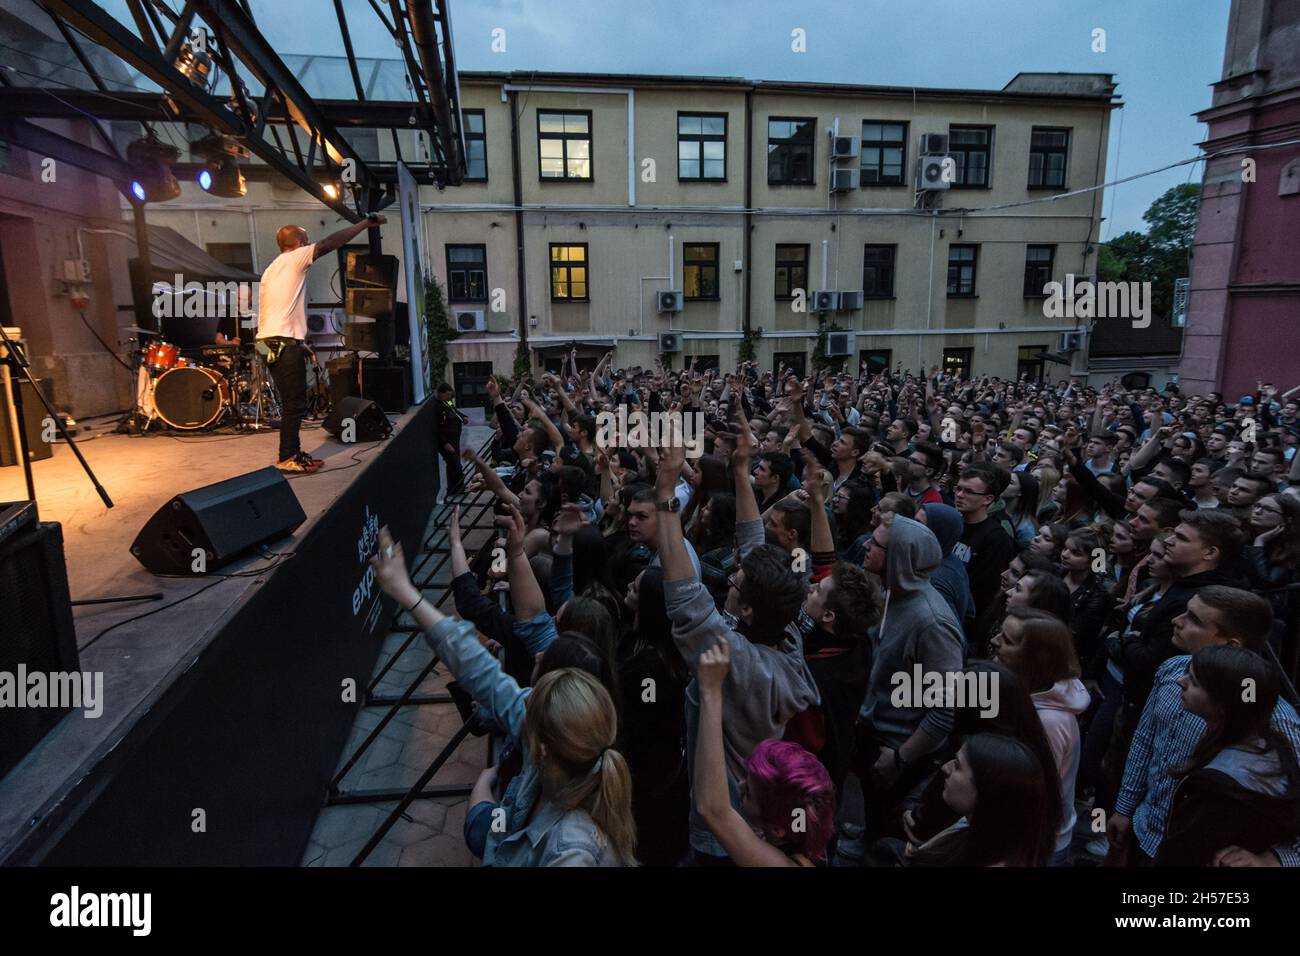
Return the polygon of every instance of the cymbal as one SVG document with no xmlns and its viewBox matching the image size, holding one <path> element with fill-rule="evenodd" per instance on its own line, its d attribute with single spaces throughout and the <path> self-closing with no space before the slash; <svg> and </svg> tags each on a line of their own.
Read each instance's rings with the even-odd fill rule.
<svg viewBox="0 0 1300 956">
<path fill-rule="evenodd" d="M 161 337 L 162 333 L 157 331 L 136 326 L 127 326 L 123 331 L 139 334 Z"/>
</svg>

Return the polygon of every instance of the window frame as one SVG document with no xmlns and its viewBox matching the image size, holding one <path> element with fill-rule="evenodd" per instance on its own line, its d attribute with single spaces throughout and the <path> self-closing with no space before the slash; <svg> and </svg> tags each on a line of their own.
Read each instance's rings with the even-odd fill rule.
<svg viewBox="0 0 1300 956">
<path fill-rule="evenodd" d="M 910 132 L 910 122 L 906 120 L 863 120 L 863 129 L 868 125 L 895 126 L 902 126 L 902 135 L 901 142 L 896 143 L 892 140 L 869 141 L 874 145 L 869 146 L 865 136 L 860 133 L 859 146 L 859 188 L 892 188 L 908 185 L 907 159 L 908 155 L 907 145 Z M 900 147 L 902 152 L 898 181 L 884 181 L 883 178 L 873 182 L 866 182 L 864 159 L 868 148 L 883 149 Z M 878 170 L 883 170 L 883 154 L 881 162 L 877 164 Z"/>
<path fill-rule="evenodd" d="M 767 123 L 767 186 L 776 186 L 812 187 L 816 185 L 817 121 L 817 117 L 767 116 Z M 808 178 L 807 182 L 790 180 L 772 180 L 772 151 L 773 139 L 770 125 L 775 122 L 800 123 L 811 123 L 811 132 L 807 146 L 810 150 L 808 166 Z M 788 138 L 777 142 L 789 145 L 792 140 Z"/>
<path fill-rule="evenodd" d="M 953 142 L 953 130 L 979 130 L 987 132 L 987 141 L 982 148 L 971 148 L 963 146 L 960 150 L 964 159 L 958 164 L 959 178 L 949 185 L 951 189 L 992 189 L 994 140 L 996 127 L 992 125 L 972 124 L 950 124 L 948 132 L 948 155 L 956 161 L 956 149 Z M 972 153 L 982 153 L 986 157 L 985 168 L 985 179 L 983 183 L 972 184 L 964 181 L 968 167 L 967 155 Z"/>
<path fill-rule="evenodd" d="M 864 243 L 862 284 L 864 300 L 892 300 L 896 298 L 897 252 L 898 247 L 896 243 Z M 889 290 L 887 294 L 869 291 L 866 280 L 867 260 L 868 251 L 874 249 L 890 249 L 890 256 L 888 265 L 889 271 Z"/>
<path fill-rule="evenodd" d="M 466 146 L 466 171 L 465 182 L 487 182 L 489 177 L 489 171 L 488 152 L 486 146 L 486 109 L 462 109 L 462 131 Z M 471 141 L 483 141 L 483 173 L 482 177 L 469 176 L 469 169 L 468 146 Z M 482 133 L 472 133 L 463 118 L 473 113 L 482 119 L 483 129 Z"/>
<path fill-rule="evenodd" d="M 946 284 L 947 298 L 978 298 L 978 288 L 979 244 L 973 243 L 954 243 L 949 245 L 949 254 L 947 263 L 948 273 Z M 957 285 L 958 291 L 952 292 L 951 271 L 954 267 L 961 269 L 963 265 L 960 261 L 954 266 L 953 251 L 966 249 L 973 250 L 973 255 L 970 261 L 970 290 L 962 293 L 960 277 Z"/>
<path fill-rule="evenodd" d="M 587 303 L 591 302 L 589 243 L 563 242 L 550 242 L 548 246 L 548 281 L 551 303 Z M 555 293 L 556 288 L 554 271 L 557 267 L 552 252 L 557 248 L 572 248 L 580 247 L 583 251 L 582 267 L 584 271 L 584 283 L 586 295 L 580 298 L 571 295 L 567 296 L 557 297 Z M 572 261 L 561 260 L 561 267 L 566 270 L 568 288 L 572 290 Z"/>
<path fill-rule="evenodd" d="M 677 177 L 679 182 L 691 183 L 704 182 L 727 182 L 728 143 L 729 131 L 729 114 L 725 112 L 687 111 L 677 111 L 677 140 L 678 144 L 677 163 Z M 692 133 L 682 134 L 680 127 L 682 117 L 719 118 L 723 119 L 723 134 Z M 716 177 L 704 175 L 704 142 L 719 142 L 723 143 L 722 175 Z M 698 144 L 698 161 L 700 165 L 700 175 L 695 177 L 683 177 L 681 173 L 681 158 L 680 151 L 684 136 L 686 141 Z"/>
<path fill-rule="evenodd" d="M 1023 297 L 1027 299 L 1041 299 L 1046 298 L 1048 294 L 1042 290 L 1045 285 L 1052 280 L 1054 270 L 1057 245 L 1045 243 L 1026 243 Z M 1047 249 L 1051 251 L 1046 263 L 1046 279 L 1041 283 L 1036 283 L 1031 286 L 1030 279 L 1030 269 L 1042 270 L 1043 266 L 1041 262 L 1031 263 L 1029 256 L 1032 249 Z M 1031 293 L 1031 288 L 1039 290 Z"/>
<path fill-rule="evenodd" d="M 868 373 L 872 375 L 878 374 L 881 371 L 888 371 L 892 368 L 893 356 L 893 349 L 859 349 L 859 355 L 858 372 L 861 373 L 861 365 L 863 361 L 868 362 Z M 879 370 L 873 370 L 871 367 L 871 360 L 873 356 L 880 356 L 882 354 L 885 358 L 883 368 Z"/>
<path fill-rule="evenodd" d="M 788 369 L 801 379 L 807 374 L 807 366 L 808 356 L 806 351 L 792 351 L 790 352 L 774 352 L 772 362 L 773 368 L 777 370 L 783 362 L 789 362 Z"/>
<path fill-rule="evenodd" d="M 720 301 L 721 295 L 720 242 L 682 242 L 683 280 L 683 295 L 685 301 Z M 693 296 L 688 293 L 689 284 L 686 279 L 686 271 L 691 265 L 706 266 L 710 264 L 705 260 L 693 259 L 688 256 L 687 249 L 691 247 L 706 247 L 712 249 L 713 257 L 711 264 L 714 269 L 714 282 L 715 294 L 706 296 L 705 295 Z"/>
<path fill-rule="evenodd" d="M 488 280 L 486 243 L 455 243 L 447 242 L 445 246 L 444 253 L 446 265 L 446 291 L 448 304 L 459 303 L 487 304 L 490 297 L 490 287 Z M 472 271 L 463 264 L 453 265 L 451 251 L 455 249 L 471 249 L 482 250 L 483 298 L 459 297 L 453 296 L 453 271 Z M 466 280 L 466 290 L 470 287 L 467 275 Z"/>
<path fill-rule="evenodd" d="M 1021 382 L 1025 369 L 1036 369 L 1036 377 L 1031 380 L 1040 384 L 1044 379 L 1046 370 L 1046 361 L 1040 357 L 1028 359 L 1022 354 L 1027 350 L 1033 350 L 1040 354 L 1049 351 L 1049 345 L 1018 345 L 1017 359 L 1016 382 Z"/>
<path fill-rule="evenodd" d="M 961 377 L 967 381 L 973 378 L 973 365 L 974 347 L 949 347 L 943 349 L 941 365 L 944 375 L 952 375 L 951 367 L 961 365 L 963 373 Z"/>
<path fill-rule="evenodd" d="M 803 288 L 806 296 L 811 292 L 807 287 L 811 245 L 806 243 L 775 243 L 774 248 L 774 300 L 779 301 L 792 301 L 795 297 L 792 289 Z M 796 285 L 787 279 L 787 289 L 790 290 L 789 294 L 783 295 L 778 292 L 778 274 L 783 262 L 787 263 L 787 269 L 793 260 L 784 260 L 780 257 L 782 248 L 789 249 L 799 248 L 803 250 L 803 260 L 801 266 L 804 271 L 803 286 Z"/>
<path fill-rule="evenodd" d="M 581 183 L 594 182 L 594 123 L 592 110 L 552 108 L 538 107 L 536 113 L 537 150 L 539 182 L 577 182 Z M 574 116 L 585 115 L 587 119 L 587 132 L 589 175 L 585 177 L 568 176 L 568 141 L 583 138 L 565 133 L 542 132 L 542 115 Z M 558 140 L 563 144 L 562 157 L 565 175 L 561 176 L 548 176 L 543 173 L 542 140 Z"/>
<path fill-rule="evenodd" d="M 1046 127 L 1032 126 L 1029 151 L 1029 167 L 1027 173 L 1027 188 L 1033 190 L 1068 190 L 1070 148 L 1072 144 L 1072 127 Z M 1045 156 L 1041 173 L 1045 174 L 1047 167 L 1046 157 L 1059 154 L 1063 157 L 1060 183 L 1033 183 L 1033 163 L 1035 155 Z M 1036 150 L 1033 143 L 1034 134 L 1039 132 L 1048 133 L 1064 133 L 1066 138 L 1065 144 L 1060 147 L 1042 147 Z"/>
</svg>

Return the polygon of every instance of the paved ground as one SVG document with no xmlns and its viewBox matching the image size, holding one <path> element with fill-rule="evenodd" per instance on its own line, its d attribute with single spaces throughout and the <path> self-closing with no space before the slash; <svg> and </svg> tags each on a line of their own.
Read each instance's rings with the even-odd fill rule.
<svg viewBox="0 0 1300 956">
<path fill-rule="evenodd" d="M 406 789 L 414 784 L 462 724 L 459 713 L 451 703 L 402 707 L 345 777 L 340 789 Z M 462 831 L 468 797 L 435 797 L 415 800 L 364 862 L 368 866 L 465 866 L 476 864 L 463 841 Z M 398 804 L 391 802 L 335 806 L 323 808 L 302 861 L 305 866 L 347 866 Z M 487 738 L 467 737 L 432 779 L 430 786 L 471 786 L 486 764 Z M 375 692 L 396 697 L 420 674 L 433 655 L 425 642 L 417 637 L 387 672 Z M 362 707 L 339 765 L 340 769 L 380 721 L 388 707 Z M 417 694 L 441 693 L 450 679 L 441 665 L 418 686 Z M 434 548 L 445 547 L 444 510 L 440 503 L 429 522 Z M 387 637 L 375 671 L 376 675 L 409 635 L 395 632 Z M 442 598 L 449 576 L 449 561 L 424 591 L 429 601 Z M 463 444 L 479 447 L 489 435 L 489 429 L 473 424 L 463 434 Z M 487 536 L 487 531 L 467 532 L 466 544 L 472 552 Z M 432 568 L 443 556 L 436 553 L 425 567 Z M 449 612 L 453 606 L 449 597 L 441 607 Z"/>
</svg>

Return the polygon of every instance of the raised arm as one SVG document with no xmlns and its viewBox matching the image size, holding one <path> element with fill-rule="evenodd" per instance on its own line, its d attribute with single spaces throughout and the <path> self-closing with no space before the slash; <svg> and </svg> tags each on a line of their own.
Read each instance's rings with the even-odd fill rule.
<svg viewBox="0 0 1300 956">
<path fill-rule="evenodd" d="M 526 523 L 518 508 L 511 504 L 509 516 L 501 516 L 496 519 L 497 525 L 504 525 L 507 531 L 506 557 L 511 599 L 516 618 L 523 621 L 546 611 L 545 600 L 524 548 L 524 539 L 527 533 Z"/>
<path fill-rule="evenodd" d="M 547 433 L 551 446 L 557 453 L 564 448 L 564 439 L 559 430 L 551 420 L 544 410 L 534 401 L 529 393 L 525 392 L 521 394 L 521 400 L 531 417 L 539 421 Z"/>
<path fill-rule="evenodd" d="M 472 463 L 482 478 L 486 487 L 500 500 L 513 507 L 518 507 L 519 503 L 518 496 L 508 489 L 504 482 L 492 467 L 482 460 L 475 450 L 471 448 L 467 448 L 462 451 L 462 458 Z"/>
<path fill-rule="evenodd" d="M 703 652 L 699 659 L 697 672 L 700 696 L 699 732 L 695 763 L 695 785 L 697 810 L 732 860 L 739 866 L 791 866 L 795 864 L 785 853 L 758 837 L 744 818 L 731 804 L 727 776 L 723 734 L 724 684 L 730 664 L 731 653 L 728 641 L 720 640 L 715 646 Z"/>
<path fill-rule="evenodd" d="M 453 579 L 470 572 L 467 556 L 463 543 L 459 521 L 460 517 L 460 508 L 458 504 L 453 509 L 448 530 L 448 539 Z"/>
<path fill-rule="evenodd" d="M 658 552 L 665 581 L 677 581 L 696 578 L 696 573 L 685 543 L 680 514 L 675 511 L 660 510 L 657 515 L 659 546 Z M 685 452 L 681 434 L 669 435 L 668 445 L 660 459 L 655 482 L 656 498 L 658 502 L 666 502 L 675 497 L 677 484 L 685 457 Z M 738 502 L 737 509 L 739 518 L 740 506 Z M 756 502 L 752 507 L 756 510 Z"/>
<path fill-rule="evenodd" d="M 340 249 L 359 234 L 371 228 L 375 228 L 386 223 L 386 218 L 378 215 L 372 215 L 358 223 L 350 225 L 333 233 L 314 244 L 313 255 L 313 261 Z"/>
</svg>

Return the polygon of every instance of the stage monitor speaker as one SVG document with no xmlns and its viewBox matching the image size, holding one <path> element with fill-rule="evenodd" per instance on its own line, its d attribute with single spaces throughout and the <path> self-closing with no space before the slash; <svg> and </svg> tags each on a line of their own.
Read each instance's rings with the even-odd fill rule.
<svg viewBox="0 0 1300 956">
<path fill-rule="evenodd" d="M 42 440 L 43 423 L 47 415 L 45 408 L 31 383 L 24 379 L 20 381 L 24 426 L 31 461 L 52 458 L 53 443 Z M 21 446 L 12 426 L 11 400 L 12 396 L 10 389 L 5 388 L 0 396 L 0 467 L 21 464 Z M 0 376 L 1 384 L 8 376 Z"/>
<path fill-rule="evenodd" d="M 131 552 L 147 570 L 157 574 L 193 574 L 210 572 L 267 542 L 292 533 L 307 517 L 287 480 L 275 467 L 269 467 L 181 494 L 164 504 L 147 522 L 132 543 Z M 204 563 L 195 565 L 201 553 Z"/>
<path fill-rule="evenodd" d="M 18 674 L 45 674 L 47 689 L 75 687 L 80 678 L 54 680 L 54 675 L 72 675 L 80 670 L 60 524 L 40 522 L 12 535 L 0 547 L 0 608 L 4 608 L 4 624 L 0 629 L 0 672 L 13 676 L 15 693 L 24 695 L 24 704 L 34 703 L 28 696 L 30 683 Z M 80 702 L 47 697 L 41 706 L 13 706 L 17 701 L 6 701 L 0 708 L 0 778 L 41 740 L 71 707 L 67 704 L 88 704 L 83 694 Z"/>
<path fill-rule="evenodd" d="M 352 442 L 371 442 L 381 440 L 388 437 L 392 430 L 392 426 L 381 408 L 372 400 L 354 397 L 347 397 L 337 402 L 321 427 L 335 438 L 344 439 L 345 423 L 350 419 L 354 424 Z"/>
</svg>

